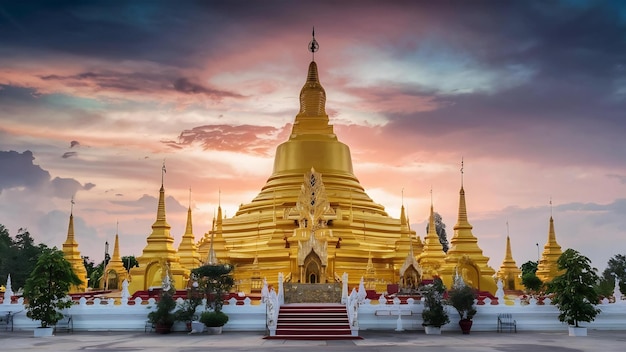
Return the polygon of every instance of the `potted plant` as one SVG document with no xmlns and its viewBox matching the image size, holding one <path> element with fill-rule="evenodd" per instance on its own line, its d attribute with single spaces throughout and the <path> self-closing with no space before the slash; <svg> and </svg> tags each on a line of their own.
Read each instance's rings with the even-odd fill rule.
<svg viewBox="0 0 626 352">
<path fill-rule="evenodd" d="M 427 285 L 423 288 L 424 306 L 422 314 L 423 320 L 423 324 L 426 334 L 441 334 L 441 327 L 449 322 L 449 317 L 447 312 L 445 309 L 442 298 L 445 291 L 445 286 L 440 278 L 435 278 L 433 283 Z"/>
<path fill-rule="evenodd" d="M 204 293 L 206 300 L 206 305 L 207 311 L 203 312 L 200 317 L 200 321 L 213 333 L 221 333 L 223 327 L 228 321 L 228 317 L 222 310 L 224 298 L 224 294 L 228 292 L 234 284 L 234 279 L 232 275 L 233 266 L 226 264 L 208 264 L 192 270 L 192 273 L 198 280 L 199 287 Z"/>
<path fill-rule="evenodd" d="M 148 313 L 148 319 L 153 325 L 157 333 L 165 334 L 170 332 L 171 328 L 175 321 L 175 316 L 174 311 L 176 307 L 176 303 L 174 299 L 175 289 L 170 277 L 169 271 L 166 269 L 166 274 L 162 282 L 162 288 L 160 296 L 156 306 L 156 310 L 152 311 Z"/>
<path fill-rule="evenodd" d="M 474 302 L 476 296 L 474 291 L 471 287 L 466 285 L 458 275 L 453 286 L 449 293 L 448 301 L 458 312 L 460 319 L 459 324 L 464 335 L 465 334 L 469 334 L 472 324 L 472 318 L 477 312 Z"/>
<path fill-rule="evenodd" d="M 43 248 L 43 250 L 33 270 L 26 281 L 24 288 L 23 296 L 27 302 L 27 317 L 40 321 L 40 327 L 34 330 L 34 336 L 51 336 L 53 332 L 53 326 L 63 318 L 62 310 L 72 307 L 72 302 L 68 294 L 72 285 L 81 286 L 82 282 L 74 272 L 71 265 L 65 258 L 63 252 L 55 247 L 51 248 Z"/>
<path fill-rule="evenodd" d="M 557 260 L 558 269 L 564 272 L 552 280 L 548 285 L 548 292 L 553 294 L 552 302 L 556 305 L 560 312 L 558 317 L 561 322 L 567 322 L 569 325 L 569 336 L 587 336 L 587 331 L 586 327 L 580 327 L 579 322 L 592 322 L 601 311 L 595 307 L 599 300 L 599 296 L 594 286 L 598 281 L 598 276 L 592 267 L 589 259 L 573 249 L 567 249 Z"/>
<path fill-rule="evenodd" d="M 202 305 L 202 298 L 198 288 L 199 284 L 196 280 L 192 278 L 192 283 L 187 290 L 187 296 L 183 302 L 179 304 L 175 313 L 175 320 L 180 321 L 186 323 L 187 331 L 192 331 L 192 321 L 198 320 L 198 316 L 196 312 L 198 306 Z"/>
<path fill-rule="evenodd" d="M 200 320 L 208 329 L 211 333 L 218 334 L 222 333 L 222 327 L 228 322 L 229 318 L 226 314 L 221 311 L 204 311 L 200 316 Z"/>
</svg>

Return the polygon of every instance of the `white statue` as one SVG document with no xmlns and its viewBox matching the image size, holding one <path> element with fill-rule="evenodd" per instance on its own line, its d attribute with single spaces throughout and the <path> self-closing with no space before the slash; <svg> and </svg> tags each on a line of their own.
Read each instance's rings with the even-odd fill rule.
<svg viewBox="0 0 626 352">
<path fill-rule="evenodd" d="M 11 304 L 11 298 L 14 294 L 11 287 L 11 278 L 9 273 L 8 275 L 5 290 L 4 295 L 4 299 L 3 304 Z"/>
<path fill-rule="evenodd" d="M 503 283 L 501 279 L 498 279 L 497 285 L 497 289 L 495 295 L 498 299 L 498 303 L 501 304 L 504 300 L 504 296 Z"/>
</svg>

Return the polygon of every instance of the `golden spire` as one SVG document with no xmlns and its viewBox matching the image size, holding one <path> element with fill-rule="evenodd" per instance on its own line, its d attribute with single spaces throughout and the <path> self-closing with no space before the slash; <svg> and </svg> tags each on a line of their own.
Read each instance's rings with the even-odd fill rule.
<svg viewBox="0 0 626 352">
<path fill-rule="evenodd" d="M 544 283 L 551 281 L 555 277 L 560 274 L 558 267 L 557 261 L 562 253 L 561 246 L 557 243 L 553 219 L 550 215 L 549 226 L 548 241 L 544 246 L 544 250 L 541 257 L 536 274 Z"/>
<path fill-rule="evenodd" d="M 440 242 L 436 230 L 434 211 L 431 195 L 431 203 L 429 220 L 428 231 L 424 241 L 423 253 L 418 256 L 418 261 L 424 272 L 425 278 L 430 279 L 439 275 L 438 271 L 441 265 L 444 261 L 446 255 Z M 432 189 L 431 194 L 432 196 Z"/>
<path fill-rule="evenodd" d="M 82 284 L 70 287 L 70 293 L 83 292 L 85 291 L 87 281 L 86 278 L 86 271 L 83 260 L 78 249 L 78 244 L 74 237 L 73 205 L 75 204 L 73 197 L 71 200 L 71 208 L 66 241 L 62 244 L 62 249 L 65 259 L 71 264 L 74 271 L 82 282 Z"/>
<path fill-rule="evenodd" d="M 461 171 L 461 184 L 460 195 L 458 215 L 457 223 L 454 227 L 454 230 L 461 229 L 467 229 L 471 230 L 473 227 L 468 221 L 466 202 L 465 197 L 465 193 L 463 185 L 463 174 L 464 162 L 462 158 L 460 173 Z"/>
<path fill-rule="evenodd" d="M 454 227 L 454 235 L 450 242 L 450 247 L 447 253 L 444 265 L 440 271 L 446 286 L 451 287 L 452 283 L 452 278 L 458 273 L 463 275 L 466 282 L 471 287 L 484 291 L 488 291 L 494 294 L 497 288 L 493 279 L 495 270 L 488 265 L 489 257 L 484 256 L 482 250 L 478 245 L 478 240 L 472 233 L 472 227 L 468 220 L 464 189 L 462 184 L 461 186 L 459 204 L 459 211 L 457 223 Z M 463 175 L 463 162 L 462 160 L 461 174 Z"/>
<path fill-rule="evenodd" d="M 511 290 L 515 290 L 522 289 L 521 278 L 520 280 L 521 271 L 518 267 L 512 255 L 510 240 L 510 236 L 508 234 L 508 220 L 507 223 L 507 235 L 506 252 L 501 266 L 498 271 L 496 275 L 498 279 L 502 280 L 504 289 Z"/>
<path fill-rule="evenodd" d="M 121 259 L 119 247 L 119 236 L 117 232 L 116 230 L 116 232 L 113 255 L 111 260 L 113 261 L 117 260 L 121 261 Z"/>
<path fill-rule="evenodd" d="M 192 221 L 191 200 L 191 187 L 189 190 L 189 202 L 187 218 L 186 228 L 185 232 L 182 237 L 181 241 L 178 248 L 178 253 L 180 260 L 181 265 L 187 269 L 191 270 L 200 266 L 200 256 L 197 251 L 197 246 L 195 243 L 195 237 L 193 233 Z"/>
</svg>

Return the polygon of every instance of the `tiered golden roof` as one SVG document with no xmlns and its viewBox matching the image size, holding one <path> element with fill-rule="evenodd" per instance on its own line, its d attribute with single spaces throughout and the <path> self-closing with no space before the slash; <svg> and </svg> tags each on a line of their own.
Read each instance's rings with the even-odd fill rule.
<svg viewBox="0 0 626 352">
<path fill-rule="evenodd" d="M 73 210 L 71 210 L 66 241 L 62 244 L 62 249 L 65 258 L 72 266 L 74 272 L 83 283 L 77 286 L 73 285 L 70 289 L 69 293 L 78 293 L 86 291 L 87 283 L 87 274 L 83 259 L 82 258 L 78 249 L 78 242 L 75 240 L 74 231 Z"/>
<path fill-rule="evenodd" d="M 507 237 L 506 252 L 505 257 L 499 270 L 496 275 L 498 279 L 502 280 L 503 288 L 509 290 L 519 290 L 523 289 L 521 281 L 521 270 L 517 266 L 516 262 L 513 258 L 511 248 L 509 235 Z"/>
<path fill-rule="evenodd" d="M 152 226 L 152 232 L 147 239 L 147 244 L 144 248 L 141 256 L 137 258 L 139 266 L 132 268 L 130 273 L 132 278 L 129 288 L 129 292 L 135 292 L 139 290 L 146 290 L 152 287 L 160 287 L 168 269 L 176 289 L 185 289 L 189 277 L 190 271 L 182 267 L 180 263 L 180 259 L 176 251 L 173 247 L 174 240 L 169 232 L 171 228 L 166 219 L 165 201 L 164 188 L 162 183 L 159 193 L 159 197 L 156 220 Z"/>
<path fill-rule="evenodd" d="M 556 276 L 560 275 L 557 262 L 558 259 L 562 253 L 561 247 L 557 242 L 554 227 L 554 221 L 551 215 L 549 222 L 549 228 L 548 239 L 546 243 L 540 260 L 538 264 L 536 275 L 545 283 L 549 282 Z"/>
<path fill-rule="evenodd" d="M 460 192 L 458 219 L 454 229 L 454 235 L 450 242 L 450 246 L 445 261 L 440 270 L 441 277 L 446 287 L 451 287 L 455 276 L 458 273 L 464 280 L 466 284 L 481 291 L 488 291 L 494 294 L 497 289 L 494 279 L 495 270 L 488 265 L 489 258 L 483 255 L 482 251 L 479 247 L 477 238 L 472 233 L 472 226 L 468 221 L 464 187 L 462 186 Z"/>
<path fill-rule="evenodd" d="M 289 140 L 277 147 L 273 172 L 257 196 L 249 204 L 243 204 L 232 218 L 217 218 L 217 226 L 204 236 L 199 246 L 201 253 L 206 256 L 212 235 L 216 242 L 214 248 L 219 260 L 236 265 L 235 277 L 239 285 L 238 290 L 250 292 L 255 285 L 255 257 L 263 276 L 271 283 L 275 283 L 280 271 L 292 282 L 308 282 L 312 279 L 333 282 L 345 272 L 349 274 L 349 285 L 356 286 L 364 274 L 370 252 L 372 257 L 372 266 L 376 273 L 377 290 L 386 291 L 386 284 L 397 282 L 398 271 L 408 252 L 411 237 L 415 239 L 412 246 L 421 253 L 420 243 L 413 232 L 398 219 L 391 218 L 380 204 L 375 203 L 365 192 L 353 172 L 351 157 L 348 146 L 338 141 L 325 110 L 326 94 L 319 81 L 317 64 L 313 61 L 309 66 L 307 78 L 300 95 L 300 110 L 296 117 Z M 301 189 L 306 183 L 303 177 L 312 170 L 323 178 L 325 201 L 334 215 L 318 217 L 319 224 L 314 224 L 294 212 L 301 197 Z M 224 241 L 223 251 L 218 245 L 220 239 Z M 300 249 L 310 250 L 300 254 Z"/>
</svg>

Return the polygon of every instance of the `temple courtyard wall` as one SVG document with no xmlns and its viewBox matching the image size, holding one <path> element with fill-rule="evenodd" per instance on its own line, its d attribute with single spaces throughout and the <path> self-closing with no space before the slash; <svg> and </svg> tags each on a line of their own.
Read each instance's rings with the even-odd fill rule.
<svg viewBox="0 0 626 352">
<path fill-rule="evenodd" d="M 135 301 L 127 302 L 113 299 L 103 300 L 97 298 L 89 301 L 83 298 L 65 312 L 72 315 L 73 331 L 146 331 L 147 313 L 156 307 L 155 299 L 143 300 L 138 297 Z M 549 331 L 566 330 L 567 325 L 558 321 L 559 310 L 547 300 L 540 302 L 532 300 L 505 300 L 504 304 L 495 304 L 487 299 L 476 307 L 478 311 L 473 320 L 472 331 L 495 331 L 498 313 L 510 313 L 517 322 L 518 331 Z M 423 330 L 421 313 L 423 306 L 420 300 L 409 299 L 404 303 L 395 302 L 382 298 L 378 300 L 364 300 L 358 310 L 358 323 L 360 330 Z M 229 321 L 224 327 L 224 331 L 266 331 L 266 303 L 249 299 L 237 300 L 233 298 L 222 309 L 230 317 Z M 602 311 L 593 322 L 580 324 L 590 329 L 601 330 L 623 330 L 626 325 L 626 301 L 611 303 L 605 301 L 598 306 Z M 21 300 L 10 304 L 3 302 L 0 306 L 0 315 L 12 312 L 14 330 L 32 330 L 38 327 L 39 323 L 27 317 L 25 306 Z M 458 315 L 451 306 L 447 306 L 451 322 L 443 327 L 442 331 L 460 331 L 458 324 Z M 173 331 L 185 331 L 185 323 L 178 322 L 173 327 Z"/>
</svg>

